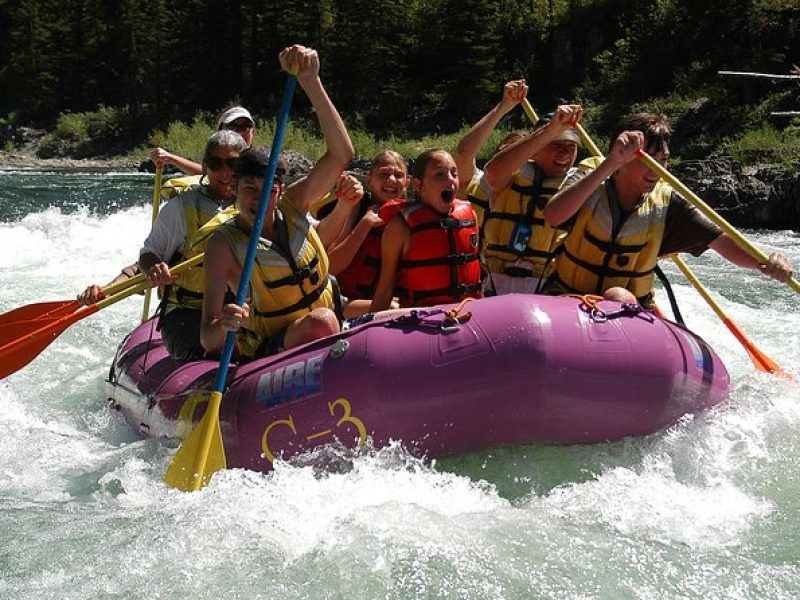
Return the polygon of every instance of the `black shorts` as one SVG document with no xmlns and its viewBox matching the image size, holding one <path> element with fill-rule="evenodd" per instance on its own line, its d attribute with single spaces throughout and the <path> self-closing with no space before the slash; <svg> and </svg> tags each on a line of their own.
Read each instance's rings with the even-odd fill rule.
<svg viewBox="0 0 800 600">
<path fill-rule="evenodd" d="M 206 353 L 200 342 L 201 316 L 201 310 L 176 307 L 169 311 L 161 317 L 159 327 L 166 347 L 171 357 L 180 361 L 197 360 L 203 358 Z"/>
<path fill-rule="evenodd" d="M 285 337 L 288 326 L 280 330 L 274 335 L 263 340 L 257 349 L 253 358 L 254 359 L 264 358 L 284 351 Z"/>
</svg>

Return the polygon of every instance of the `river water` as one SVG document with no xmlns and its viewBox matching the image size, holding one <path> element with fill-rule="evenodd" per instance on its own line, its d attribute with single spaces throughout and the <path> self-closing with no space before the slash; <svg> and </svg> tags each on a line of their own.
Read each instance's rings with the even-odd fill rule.
<svg viewBox="0 0 800 600">
<path fill-rule="evenodd" d="M 741 347 L 676 270 L 667 264 L 686 323 L 716 348 L 731 372 L 734 391 L 726 404 L 650 437 L 590 446 L 510 448 L 431 462 L 414 459 L 397 446 L 335 461 L 333 470 L 320 469 L 318 463 L 280 465 L 269 475 L 240 471 L 221 472 L 201 493 L 180 493 L 161 482 L 175 449 L 137 436 L 105 404 L 104 381 L 118 341 L 139 321 L 142 300 L 136 297 L 114 305 L 68 328 L 28 366 L 0 382 L 0 598 L 670 598 L 798 598 L 800 589 L 800 384 L 756 372 Z M 56 173 L 31 170 L 0 170 L 0 312 L 37 301 L 68 299 L 90 282 L 105 283 L 134 258 L 149 227 L 153 175 L 130 173 Z M 799 296 L 786 287 L 728 265 L 712 253 L 689 262 L 755 344 L 787 370 L 800 377 Z M 746 233 L 766 251 L 781 249 L 800 266 L 800 234 L 792 231 Z"/>
</svg>

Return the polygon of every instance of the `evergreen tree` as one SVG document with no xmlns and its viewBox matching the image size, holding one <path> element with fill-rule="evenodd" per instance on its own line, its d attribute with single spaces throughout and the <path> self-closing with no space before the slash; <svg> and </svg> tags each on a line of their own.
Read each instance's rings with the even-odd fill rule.
<svg viewBox="0 0 800 600">
<path fill-rule="evenodd" d="M 411 107 L 410 79 L 412 75 L 408 65 L 408 41 L 412 34 L 407 28 L 410 23 L 410 3 L 406 0 L 345 0 L 337 3 L 335 17 L 337 35 L 333 35 L 328 45 L 330 56 L 331 89 L 341 110 L 351 115 L 359 124 L 383 135 L 402 132 L 404 122 Z"/>
<path fill-rule="evenodd" d="M 56 61 L 57 51 L 55 46 L 60 22 L 52 17 L 58 13 L 57 8 L 58 3 L 51 0 L 20 0 L 19 4 L 9 10 L 8 60 L 3 69 L 4 96 L 8 99 L 12 110 L 19 110 L 24 118 L 33 119 L 41 119 L 52 115 L 60 109 L 60 99 L 56 93 L 57 88 Z"/>
<path fill-rule="evenodd" d="M 732 0 L 724 6 L 683 0 L 185 0 L 0 0 L 0 118 L 15 112 L 18 122 L 52 124 L 62 111 L 91 111 L 102 105 L 122 109 L 121 114 L 152 115 L 165 122 L 177 118 L 191 120 L 196 114 L 215 113 L 232 101 L 240 101 L 264 119 L 277 113 L 285 79 L 276 60 L 279 49 L 296 42 L 319 49 L 325 83 L 348 122 L 383 135 L 450 131 L 481 116 L 496 101 L 503 82 L 524 75 L 531 86 L 533 103 L 548 111 L 559 97 L 612 107 L 604 112 L 608 116 L 660 95 L 710 92 L 720 69 L 787 72 L 800 58 L 800 10 L 789 0 Z M 747 82 L 732 88 L 728 101 L 744 105 L 772 88 L 763 82 Z M 300 118 L 309 108 L 303 95 L 297 95 L 293 115 Z"/>
<path fill-rule="evenodd" d="M 499 80 L 496 73 L 497 59 L 500 47 L 493 25 L 496 14 L 495 4 L 489 0 L 446 0 L 442 2 L 420 2 L 416 16 L 420 34 L 419 52 L 415 67 L 417 90 L 421 101 L 417 109 L 417 126 L 426 129 L 451 130 L 485 112 L 504 82 Z"/>
</svg>

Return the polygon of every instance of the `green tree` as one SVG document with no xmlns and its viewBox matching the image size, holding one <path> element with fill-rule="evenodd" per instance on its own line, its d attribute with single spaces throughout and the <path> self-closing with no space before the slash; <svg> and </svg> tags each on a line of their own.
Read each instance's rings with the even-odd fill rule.
<svg viewBox="0 0 800 600">
<path fill-rule="evenodd" d="M 354 117 L 359 124 L 383 135 L 400 134 L 412 102 L 411 87 L 411 74 L 408 64 L 409 45 L 410 3 L 406 0 L 351 0 L 336 3 L 334 16 L 337 27 L 327 44 L 326 63 L 330 67 L 326 72 L 330 74 L 331 90 L 340 109 Z"/>
<path fill-rule="evenodd" d="M 39 119 L 52 114 L 59 109 L 59 98 L 56 93 L 57 89 L 56 60 L 56 41 L 63 22 L 52 17 L 58 14 L 57 3 L 50 0 L 21 0 L 17 6 L 9 10 L 8 60 L 3 69 L 3 87 L 12 109 L 18 109 L 28 118 Z"/>
<path fill-rule="evenodd" d="M 483 113 L 490 104 L 495 101 L 494 96 L 502 85 L 496 74 L 500 44 L 492 26 L 496 15 L 496 4 L 488 0 L 446 0 L 442 2 L 418 2 L 415 19 L 417 35 L 416 56 L 411 56 L 414 72 L 414 89 L 418 99 L 412 124 L 415 128 L 429 130 L 444 130 L 453 129 Z"/>
</svg>

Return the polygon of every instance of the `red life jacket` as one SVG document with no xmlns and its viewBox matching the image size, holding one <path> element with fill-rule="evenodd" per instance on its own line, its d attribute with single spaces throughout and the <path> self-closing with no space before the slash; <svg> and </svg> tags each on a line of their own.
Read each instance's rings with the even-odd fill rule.
<svg viewBox="0 0 800 600">
<path fill-rule="evenodd" d="M 374 295 L 381 268 L 381 241 L 384 227 L 380 226 L 371 229 L 365 240 L 356 252 L 348 266 L 335 276 L 342 294 L 351 299 L 371 299 Z M 360 201 L 356 217 L 356 226 L 368 210 L 372 210 L 374 203 L 372 197 L 366 192 Z M 317 219 L 322 219 L 331 213 L 334 209 L 336 201 L 323 207 L 317 214 Z"/>
<path fill-rule="evenodd" d="M 384 226 L 372 228 L 364 241 L 348 266 L 336 276 L 342 294 L 351 299 L 371 299 L 374 295 L 381 268 L 381 245 Z"/>
<path fill-rule="evenodd" d="M 478 244 L 478 230 L 475 213 L 468 202 L 455 199 L 448 215 L 443 215 L 423 204 L 405 201 L 403 206 L 389 204 L 384 217 L 384 206 L 379 213 L 386 223 L 391 212 L 400 212 L 411 232 L 411 242 L 408 250 L 400 261 L 397 290 L 401 306 L 429 306 L 437 304 L 458 302 L 466 297 L 481 298 L 481 273 Z"/>
</svg>

